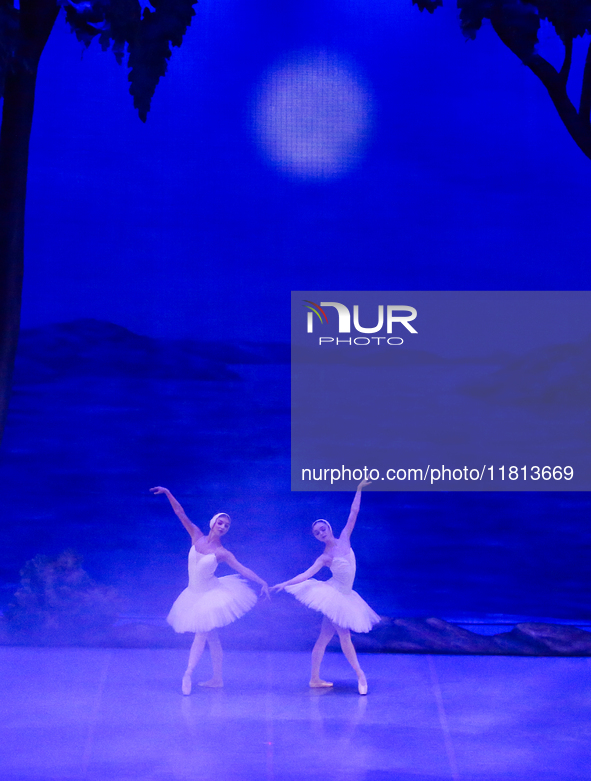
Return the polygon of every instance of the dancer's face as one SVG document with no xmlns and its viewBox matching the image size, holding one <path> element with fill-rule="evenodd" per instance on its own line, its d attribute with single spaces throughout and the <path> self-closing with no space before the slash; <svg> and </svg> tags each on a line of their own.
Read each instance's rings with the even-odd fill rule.
<svg viewBox="0 0 591 781">
<path fill-rule="evenodd" d="M 226 534 L 230 527 L 230 518 L 225 515 L 220 515 L 216 520 L 213 526 L 213 530 L 215 530 L 220 537 Z"/>
<path fill-rule="evenodd" d="M 331 535 L 330 529 L 326 523 L 322 522 L 314 523 L 312 530 L 313 535 L 321 542 L 326 542 L 330 539 Z"/>
</svg>

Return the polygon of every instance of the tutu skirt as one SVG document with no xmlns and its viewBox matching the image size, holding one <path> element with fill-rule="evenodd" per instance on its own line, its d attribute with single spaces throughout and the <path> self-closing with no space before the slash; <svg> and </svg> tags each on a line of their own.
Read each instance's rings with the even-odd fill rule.
<svg viewBox="0 0 591 781">
<path fill-rule="evenodd" d="M 213 584 L 206 590 L 199 590 L 189 587 L 182 592 L 175 601 L 166 619 L 176 632 L 208 632 L 215 628 L 226 626 L 242 616 L 256 604 L 257 596 L 249 586 L 237 575 L 230 575 L 219 578 L 213 578 Z"/>
<path fill-rule="evenodd" d="M 303 604 L 324 614 L 333 624 L 360 633 L 365 633 L 370 631 L 374 625 L 380 621 L 380 617 L 362 598 L 359 594 L 352 589 L 346 592 L 341 591 L 328 581 L 321 581 L 311 578 L 301 583 L 288 586 L 284 589 L 293 595 Z"/>
</svg>

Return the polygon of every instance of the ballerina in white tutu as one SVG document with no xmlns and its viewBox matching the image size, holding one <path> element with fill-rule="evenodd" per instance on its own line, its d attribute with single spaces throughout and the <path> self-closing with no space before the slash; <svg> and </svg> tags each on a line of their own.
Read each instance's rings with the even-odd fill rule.
<svg viewBox="0 0 591 781">
<path fill-rule="evenodd" d="M 210 521 L 210 530 L 207 536 L 188 518 L 180 504 L 166 488 L 159 486 L 150 489 L 153 494 L 165 494 L 176 514 L 191 537 L 192 543 L 188 559 L 189 585 L 174 602 L 167 619 L 176 632 L 194 632 L 195 636 L 190 651 L 188 665 L 182 680 L 182 693 L 188 696 L 191 692 L 193 671 L 201 656 L 207 640 L 211 656 L 214 677 L 198 685 L 217 688 L 223 686 L 222 669 L 222 648 L 217 632 L 217 628 L 227 625 L 243 615 L 255 605 L 257 597 L 250 587 L 235 574 L 218 578 L 213 574 L 219 562 L 224 562 L 241 575 L 261 585 L 261 596 L 269 597 L 269 590 L 266 582 L 251 570 L 239 563 L 232 553 L 223 547 L 220 539 L 229 530 L 231 519 L 227 513 L 217 513 Z"/>
<path fill-rule="evenodd" d="M 330 524 L 324 519 L 316 520 L 312 526 L 312 532 L 317 539 L 325 544 L 325 550 L 309 569 L 296 577 L 272 587 L 271 591 L 285 590 L 294 595 L 299 601 L 323 614 L 321 630 L 312 652 L 310 688 L 330 687 L 334 684 L 320 679 L 320 667 L 328 642 L 337 631 L 342 650 L 358 677 L 358 690 L 360 694 L 367 694 L 367 680 L 361 668 L 351 639 L 350 630 L 363 633 L 367 632 L 381 619 L 352 588 L 356 570 L 355 557 L 350 544 L 350 537 L 355 525 L 360 506 L 361 490 L 371 482 L 364 480 L 358 486 L 346 525 L 339 537 L 335 538 Z M 325 566 L 331 570 L 333 576 L 327 581 L 319 581 L 311 577 Z"/>
</svg>

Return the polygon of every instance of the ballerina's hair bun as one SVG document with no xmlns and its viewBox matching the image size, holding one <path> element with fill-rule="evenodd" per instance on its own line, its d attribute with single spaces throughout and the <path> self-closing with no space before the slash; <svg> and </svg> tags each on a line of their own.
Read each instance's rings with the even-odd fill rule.
<svg viewBox="0 0 591 781">
<path fill-rule="evenodd" d="M 228 513 L 222 512 L 219 513 L 216 513 L 211 519 L 209 523 L 209 528 L 212 529 L 216 521 L 220 516 L 226 516 L 231 523 L 231 518 Z"/>
<path fill-rule="evenodd" d="M 332 527 L 330 523 L 325 519 L 318 519 L 314 521 L 312 525 L 312 530 L 316 524 L 321 522 L 327 525 L 331 532 L 332 534 L 333 532 Z"/>
</svg>

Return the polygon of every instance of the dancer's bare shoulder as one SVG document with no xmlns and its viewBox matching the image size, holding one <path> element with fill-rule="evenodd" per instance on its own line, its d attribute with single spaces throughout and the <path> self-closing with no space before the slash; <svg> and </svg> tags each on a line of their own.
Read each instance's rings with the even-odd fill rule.
<svg viewBox="0 0 591 781">
<path fill-rule="evenodd" d="M 232 563 L 236 561 L 235 557 L 229 550 L 225 549 L 222 545 L 218 545 L 215 549 L 211 550 L 210 552 L 214 553 L 218 561 L 219 562 Z"/>
<path fill-rule="evenodd" d="M 343 534 L 337 539 L 337 543 L 332 552 L 332 558 L 336 557 L 340 557 L 348 554 L 351 549 L 350 541 L 349 537 Z"/>
</svg>

